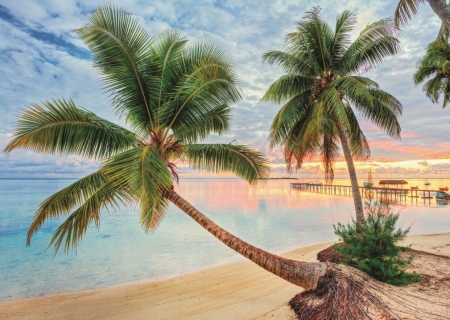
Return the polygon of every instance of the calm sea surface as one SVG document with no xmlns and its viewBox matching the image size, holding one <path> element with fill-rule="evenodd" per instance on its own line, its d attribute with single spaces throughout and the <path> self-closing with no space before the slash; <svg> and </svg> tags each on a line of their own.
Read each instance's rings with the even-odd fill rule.
<svg viewBox="0 0 450 320">
<path fill-rule="evenodd" d="M 52 234 L 62 220 L 49 220 L 33 238 L 30 247 L 26 247 L 26 233 L 37 205 L 48 196 L 73 182 L 75 180 L 0 180 L 0 302 L 97 288 L 132 282 L 161 279 L 201 269 L 242 259 L 239 255 L 221 243 L 180 210 L 171 205 L 164 221 L 155 233 L 146 234 L 140 226 L 138 212 L 125 208 L 117 212 L 103 212 L 100 230 L 92 226 L 77 249 L 66 254 L 61 251 L 53 258 L 53 248 L 46 249 Z M 335 239 L 332 224 L 338 222 L 348 222 L 354 210 L 352 198 L 339 196 L 309 193 L 291 189 L 290 182 L 320 182 L 316 180 L 270 180 L 263 186 L 251 187 L 239 179 L 183 179 L 176 191 L 218 224 L 244 240 L 271 252 L 279 253 L 300 247 L 328 241 Z M 437 206 L 434 201 L 431 206 L 397 206 L 396 210 L 401 210 L 401 222 L 405 227 L 412 224 L 411 233 L 434 233 L 450 231 L 450 208 L 446 205 Z M 437 179 L 421 180 L 407 179 L 410 186 L 424 187 L 424 183 L 429 181 L 431 190 L 443 186 L 450 186 L 450 179 Z M 349 181 L 336 179 L 333 184 L 349 185 Z"/>
</svg>

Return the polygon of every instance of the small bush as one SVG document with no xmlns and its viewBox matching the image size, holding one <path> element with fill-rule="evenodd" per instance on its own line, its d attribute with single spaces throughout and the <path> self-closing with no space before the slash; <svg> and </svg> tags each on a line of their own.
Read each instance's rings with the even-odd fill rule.
<svg viewBox="0 0 450 320">
<path fill-rule="evenodd" d="M 397 246 L 396 243 L 404 239 L 410 228 L 403 230 L 396 227 L 399 217 L 399 213 L 395 214 L 388 203 L 375 201 L 366 203 L 366 209 L 368 214 L 365 225 L 357 223 L 352 218 L 352 223 L 346 226 L 340 223 L 334 225 L 335 233 L 341 238 L 345 245 L 341 246 L 336 246 L 336 250 L 345 256 L 343 263 L 355 266 L 369 274 L 380 281 L 395 285 L 405 285 L 411 283 L 420 281 L 420 275 L 416 273 L 410 273 L 406 272 L 407 267 L 412 263 L 413 256 L 402 258 L 401 253 L 406 251 L 408 247 Z"/>
</svg>

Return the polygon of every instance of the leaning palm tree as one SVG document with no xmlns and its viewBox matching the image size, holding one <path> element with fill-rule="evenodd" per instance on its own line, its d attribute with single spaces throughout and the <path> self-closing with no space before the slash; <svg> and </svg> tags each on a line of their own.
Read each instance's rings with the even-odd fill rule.
<svg viewBox="0 0 450 320">
<path fill-rule="evenodd" d="M 399 49 L 399 42 L 396 37 L 397 31 L 390 20 L 382 20 L 368 25 L 360 34 L 354 42 L 350 42 L 350 34 L 356 22 L 356 12 L 346 11 L 337 17 L 335 31 L 320 17 L 320 8 L 313 8 L 298 24 L 297 31 L 286 36 L 285 51 L 271 51 L 263 55 L 263 61 L 280 66 L 287 73 L 282 76 L 269 87 L 262 100 L 284 104 L 274 119 L 270 130 L 269 141 L 271 147 L 282 146 L 288 171 L 301 167 L 305 159 L 319 153 L 325 168 L 325 178 L 331 181 L 334 177 L 333 164 L 339 155 L 339 142 L 341 145 L 350 175 L 357 222 L 365 223 L 362 201 L 353 160 L 367 160 L 370 156 L 369 144 L 360 127 L 354 112 L 355 110 L 387 132 L 390 137 L 400 138 L 400 126 L 396 117 L 403 111 L 400 102 L 387 92 L 381 90 L 376 82 L 359 74 L 374 67 L 383 61 L 385 57 L 396 54 Z"/>
<path fill-rule="evenodd" d="M 448 38 L 440 36 L 437 40 L 429 44 L 425 56 L 418 61 L 417 65 L 417 69 L 413 76 L 414 83 L 417 85 L 423 82 L 427 79 L 430 78 L 423 86 L 423 90 L 433 103 L 438 103 L 439 97 L 443 96 L 442 108 L 445 108 L 450 101 L 450 44 Z"/>
<path fill-rule="evenodd" d="M 267 270 L 290 282 L 308 289 L 316 288 L 319 277 L 324 274 L 327 267 L 325 263 L 307 263 L 282 258 L 252 246 L 218 226 L 176 193 L 172 184 L 178 180 L 176 162 L 183 160 L 195 168 L 213 172 L 232 172 L 252 183 L 269 175 L 268 165 L 263 155 L 246 146 L 227 144 L 198 144 L 211 133 L 220 134 L 229 128 L 231 114 L 230 105 L 241 98 L 236 76 L 227 53 L 211 43 L 199 43 L 189 46 L 179 31 L 169 31 L 152 38 L 126 10 L 109 6 L 102 6 L 89 17 L 89 23 L 75 32 L 87 44 L 93 56 L 95 67 L 101 75 L 105 90 L 110 96 L 115 112 L 126 119 L 131 131 L 76 106 L 72 100 L 55 100 L 31 107 L 21 114 L 12 140 L 3 151 L 7 154 L 18 148 L 53 154 L 76 154 L 101 161 L 100 169 L 52 195 L 40 204 L 28 231 L 27 245 L 30 245 L 31 238 L 48 219 L 67 216 L 55 232 L 51 240 L 56 253 L 62 244 L 66 251 L 76 246 L 93 222 L 99 228 L 102 209 L 117 208 L 124 205 L 139 206 L 141 224 L 145 230 L 155 230 L 166 214 L 169 200 L 226 245 Z"/>
</svg>

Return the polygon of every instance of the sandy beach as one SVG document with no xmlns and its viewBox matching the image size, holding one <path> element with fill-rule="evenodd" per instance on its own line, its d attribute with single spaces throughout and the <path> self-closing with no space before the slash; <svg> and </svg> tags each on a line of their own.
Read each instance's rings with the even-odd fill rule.
<svg viewBox="0 0 450 320">
<path fill-rule="evenodd" d="M 0 319 L 293 319 L 294 315 L 286 303 L 302 289 L 272 275 L 250 262 L 244 261 L 212 268 L 162 281 L 123 285 L 101 289 L 0 303 Z M 411 235 L 405 240 L 405 244 L 411 244 L 414 249 L 450 256 L 450 232 L 430 235 Z M 317 252 L 328 247 L 331 243 L 326 243 L 302 248 L 283 254 L 283 256 L 304 261 L 315 261 Z"/>
</svg>

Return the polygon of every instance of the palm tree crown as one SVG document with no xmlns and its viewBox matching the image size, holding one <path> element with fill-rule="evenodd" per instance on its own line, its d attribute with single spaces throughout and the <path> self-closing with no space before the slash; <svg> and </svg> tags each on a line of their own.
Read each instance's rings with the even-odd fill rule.
<svg viewBox="0 0 450 320">
<path fill-rule="evenodd" d="M 4 151 L 8 154 L 14 149 L 23 148 L 45 153 L 60 154 L 72 153 L 103 161 L 100 169 L 56 193 L 41 203 L 28 232 L 28 245 L 32 236 L 47 219 L 69 215 L 56 231 L 51 241 L 55 246 L 55 253 L 64 242 L 65 251 L 79 242 L 91 223 L 99 226 L 101 209 L 116 208 L 120 205 L 139 205 L 141 222 L 144 230 L 154 230 L 161 222 L 167 210 L 168 201 L 165 195 L 173 190 L 173 181 L 178 179 L 176 163 L 181 160 L 194 167 L 212 172 L 232 172 L 252 183 L 267 175 L 269 171 L 265 157 L 246 146 L 226 144 L 197 144 L 211 133 L 221 134 L 229 128 L 231 119 L 230 105 L 240 100 L 240 90 L 232 63 L 226 52 L 212 43 L 204 42 L 188 45 L 188 40 L 177 30 L 164 32 L 152 38 L 125 9 L 104 5 L 92 14 L 87 25 L 74 31 L 91 50 L 95 67 L 101 75 L 104 90 L 109 94 L 116 114 L 125 117 L 131 131 L 103 119 L 88 111 L 78 108 L 72 100 L 61 99 L 45 102 L 43 106 L 35 105 L 20 115 L 14 137 Z"/>
<path fill-rule="evenodd" d="M 399 42 L 396 37 L 398 31 L 390 20 L 382 20 L 368 25 L 359 35 L 355 41 L 351 42 L 350 34 L 356 22 L 356 12 L 345 11 L 337 17 L 334 31 L 320 16 L 320 8 L 313 8 L 298 24 L 297 31 L 286 36 L 285 51 L 271 51 L 263 55 L 264 61 L 280 66 L 286 74 L 282 76 L 269 87 L 262 100 L 284 104 L 271 124 L 269 139 L 270 147 L 282 146 L 288 170 L 301 167 L 304 160 L 319 153 L 325 168 L 325 178 L 334 179 L 333 164 L 339 154 L 339 141 L 342 146 L 352 182 L 358 221 L 363 222 L 364 218 L 352 157 L 358 160 L 366 160 L 371 156 L 368 142 L 361 129 L 354 111 L 358 112 L 384 130 L 390 137 L 400 138 L 400 126 L 396 118 L 402 111 L 402 104 L 390 94 L 381 90 L 376 82 L 359 74 L 375 67 L 388 56 L 393 55 L 399 51 Z"/>
<path fill-rule="evenodd" d="M 445 108 L 450 101 L 450 44 L 447 38 L 441 35 L 437 40 L 429 44 L 425 56 L 418 61 L 417 65 L 417 69 L 413 76 L 414 83 L 417 85 L 428 79 L 423 86 L 423 90 L 433 103 L 438 103 L 439 97 L 443 96 L 442 108 Z"/>
</svg>

